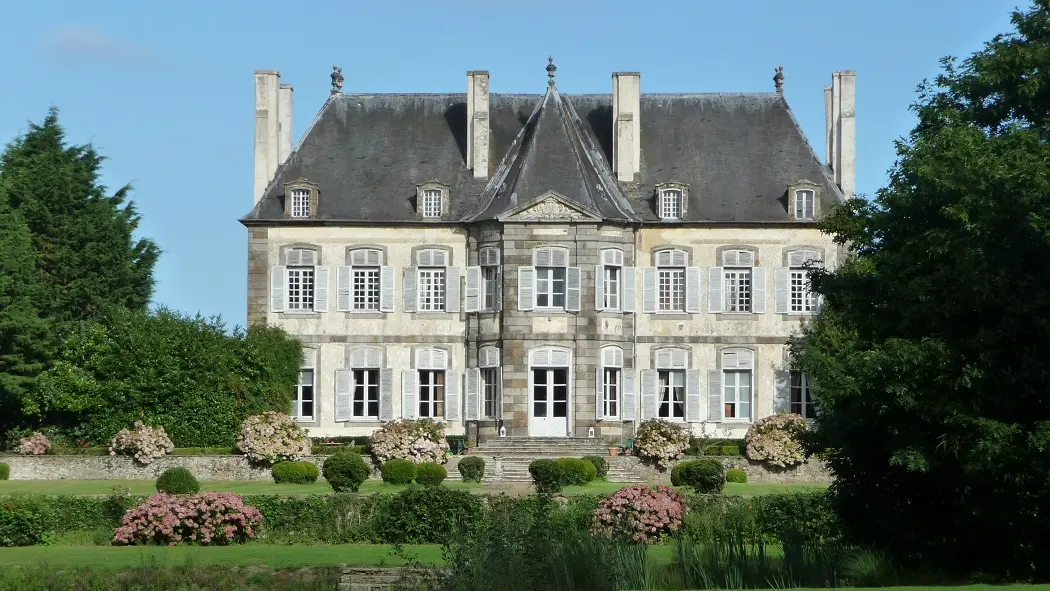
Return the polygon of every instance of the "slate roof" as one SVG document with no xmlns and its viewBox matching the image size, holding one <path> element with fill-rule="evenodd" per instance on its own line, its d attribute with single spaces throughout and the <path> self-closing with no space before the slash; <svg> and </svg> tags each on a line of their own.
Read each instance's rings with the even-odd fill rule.
<svg viewBox="0 0 1050 591">
<path fill-rule="evenodd" d="M 466 94 L 338 94 L 331 97 L 285 163 L 281 165 L 258 205 L 240 221 L 246 224 L 296 223 L 283 216 L 284 183 L 302 177 L 321 186 L 317 214 L 309 221 L 386 223 L 423 222 L 415 209 L 416 184 L 435 180 L 450 187 L 450 210 L 443 222 L 491 219 L 552 189 L 585 209 L 608 220 L 659 221 L 652 206 L 656 183 L 675 181 L 689 184 L 689 206 L 684 221 L 752 223 L 793 221 L 786 208 L 786 186 L 804 180 L 819 184 L 825 205 L 842 200 L 842 194 L 804 136 L 783 96 L 775 93 L 731 94 L 643 94 L 641 100 L 641 172 L 636 183 L 617 183 L 610 167 L 612 147 L 612 95 L 562 95 L 553 87 L 545 95 L 490 94 L 490 179 L 474 179 L 466 163 Z"/>
</svg>

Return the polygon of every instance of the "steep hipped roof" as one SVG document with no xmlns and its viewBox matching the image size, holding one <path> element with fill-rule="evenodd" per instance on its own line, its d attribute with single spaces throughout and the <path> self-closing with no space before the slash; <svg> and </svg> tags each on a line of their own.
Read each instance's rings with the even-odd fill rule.
<svg viewBox="0 0 1050 591">
<path fill-rule="evenodd" d="M 643 94 L 641 100 L 641 171 L 635 183 L 617 183 L 610 171 L 612 144 L 612 95 L 564 95 L 552 88 L 544 95 L 491 94 L 490 101 L 490 161 L 499 163 L 490 180 L 474 179 L 466 163 L 466 96 L 462 94 L 416 94 L 334 95 L 271 182 L 259 204 L 241 221 L 247 224 L 289 222 L 283 214 L 284 184 L 302 177 L 320 185 L 318 210 L 312 221 L 386 223 L 421 221 L 415 209 L 416 184 L 435 180 L 451 187 L 448 220 L 491 219 L 550 190 L 557 192 L 584 210 L 606 219 L 656 221 L 653 200 L 656 183 L 675 181 L 689 185 L 689 206 L 684 221 L 742 223 L 793 222 L 786 205 L 786 186 L 805 180 L 818 184 L 827 205 L 843 198 L 800 129 L 783 96 L 775 93 L 737 94 Z"/>
</svg>

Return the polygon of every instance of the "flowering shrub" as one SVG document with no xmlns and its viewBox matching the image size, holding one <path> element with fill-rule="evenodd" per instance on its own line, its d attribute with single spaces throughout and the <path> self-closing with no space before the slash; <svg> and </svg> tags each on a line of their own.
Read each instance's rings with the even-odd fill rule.
<svg viewBox="0 0 1050 591">
<path fill-rule="evenodd" d="M 426 462 L 445 463 L 449 447 L 445 437 L 444 425 L 429 419 L 413 420 L 403 419 L 384 423 L 371 435 L 371 451 L 374 461 L 381 465 L 392 459 L 405 459 L 417 464 Z"/>
<path fill-rule="evenodd" d="M 761 461 L 780 467 L 790 467 L 803 463 L 806 459 L 807 455 L 804 449 L 802 440 L 809 424 L 798 414 L 777 414 L 759 420 L 750 427 L 745 437 L 746 455 L 750 460 Z"/>
<path fill-rule="evenodd" d="M 659 419 L 651 419 L 643 422 L 639 425 L 635 438 L 635 451 L 643 459 L 654 463 L 662 470 L 667 470 L 674 460 L 681 458 L 690 444 L 690 434 L 684 426 Z"/>
<path fill-rule="evenodd" d="M 283 413 L 270 411 L 262 414 L 250 416 L 243 422 L 236 443 L 237 449 L 246 455 L 250 461 L 257 464 L 272 465 L 281 461 L 295 461 L 305 456 L 309 456 L 311 451 L 311 443 L 304 430 L 295 423 L 294 419 Z"/>
<path fill-rule="evenodd" d="M 171 453 L 174 449 L 174 445 L 166 433 L 163 427 L 155 427 L 147 426 L 136 420 L 133 430 L 123 429 L 116 434 L 109 447 L 110 455 L 131 455 L 139 464 L 148 465 L 155 459 Z"/>
<path fill-rule="evenodd" d="M 655 489 L 647 485 L 633 485 L 621 489 L 611 496 L 603 499 L 594 513 L 592 531 L 599 536 L 628 538 L 634 542 L 646 544 L 659 544 L 663 537 L 677 531 L 681 528 L 686 507 L 685 498 L 672 488 L 664 485 L 658 485 Z"/>
<path fill-rule="evenodd" d="M 116 529 L 112 544 L 117 545 L 127 545 L 153 543 L 173 546 L 180 543 L 195 543 L 203 545 L 224 545 L 247 541 L 255 536 L 255 532 L 262 520 L 262 514 L 255 507 L 244 504 L 241 496 L 232 493 L 210 492 L 197 495 L 175 496 L 162 493 L 155 494 L 142 504 L 126 513 L 120 527 Z"/>
<path fill-rule="evenodd" d="M 51 441 L 43 434 L 39 432 L 33 432 L 30 436 L 20 439 L 20 444 L 17 450 L 19 454 L 26 455 L 43 455 L 47 453 L 52 446 Z"/>
</svg>

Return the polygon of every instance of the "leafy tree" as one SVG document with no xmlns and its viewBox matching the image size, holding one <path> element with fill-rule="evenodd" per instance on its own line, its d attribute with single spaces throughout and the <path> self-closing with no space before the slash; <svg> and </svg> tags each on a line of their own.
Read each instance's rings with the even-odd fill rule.
<svg viewBox="0 0 1050 591">
<path fill-rule="evenodd" d="M 38 302 L 44 315 L 60 322 L 91 318 L 110 306 L 121 306 L 136 310 L 146 309 L 153 291 L 153 269 L 159 254 L 157 246 L 149 239 L 134 240 L 133 233 L 139 224 L 139 217 L 132 202 L 125 203 L 131 188 L 125 185 L 110 196 L 98 180 L 103 159 L 91 146 L 68 146 L 55 109 L 51 109 L 41 125 L 31 124 L 28 132 L 10 143 L 0 158 L 0 185 L 7 194 L 11 207 L 20 213 L 31 233 L 37 280 L 41 293 Z"/>
<path fill-rule="evenodd" d="M 978 570 L 1011 578 L 1050 579 L 1050 392 L 1050 72 L 1050 1 L 1041 0 L 1011 18 L 1017 31 L 997 37 L 963 62 L 945 57 L 943 73 L 932 83 L 923 82 L 914 108 L 919 124 L 897 147 L 898 156 L 889 183 L 872 202 L 853 199 L 828 218 L 824 227 L 851 250 L 850 259 L 833 273 L 815 272 L 812 285 L 826 301 L 820 318 L 793 344 L 796 368 L 811 374 L 821 415 L 815 443 L 825 451 L 836 477 L 833 488 L 837 509 L 851 538 L 923 568 L 965 573 Z"/>
</svg>

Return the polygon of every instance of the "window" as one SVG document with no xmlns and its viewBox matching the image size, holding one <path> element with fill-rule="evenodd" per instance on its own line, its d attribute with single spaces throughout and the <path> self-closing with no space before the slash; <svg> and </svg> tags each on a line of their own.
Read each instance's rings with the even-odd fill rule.
<svg viewBox="0 0 1050 591">
<path fill-rule="evenodd" d="M 441 189 L 425 189 L 423 192 L 423 217 L 430 218 L 437 218 L 442 216 L 442 205 L 443 197 Z"/>
<path fill-rule="evenodd" d="M 658 370 L 658 376 L 659 384 L 658 417 L 684 419 L 685 415 L 685 370 Z"/>
<path fill-rule="evenodd" d="M 580 310 L 581 278 L 580 267 L 568 267 L 568 249 L 560 247 L 544 247 L 533 250 L 533 266 L 518 266 L 518 310 L 531 310 L 535 309 L 576 311 Z"/>
<path fill-rule="evenodd" d="M 564 308 L 566 291 L 566 275 L 564 267 L 536 267 L 536 308 Z"/>
<path fill-rule="evenodd" d="M 657 312 L 670 313 L 680 313 L 685 311 L 685 280 L 687 260 L 687 255 L 685 251 L 675 249 L 656 252 L 657 280 Z"/>
<path fill-rule="evenodd" d="M 418 249 L 415 254 L 417 266 L 404 268 L 404 277 L 403 298 L 406 312 L 460 312 L 460 278 L 458 269 L 449 266 L 450 255 L 448 251 L 436 248 Z"/>
<path fill-rule="evenodd" d="M 812 419 L 816 417 L 814 401 L 812 397 L 808 375 L 802 372 L 792 371 L 790 375 L 790 412 L 801 416 L 807 419 Z"/>
<path fill-rule="evenodd" d="M 501 402 L 500 397 L 501 387 L 500 352 L 496 346 L 487 345 L 479 348 L 478 353 L 478 367 L 467 371 L 467 381 L 466 420 L 492 419 L 501 417 Z"/>
<path fill-rule="evenodd" d="M 753 353 L 749 350 L 738 349 L 723 351 L 722 356 L 722 374 L 721 379 L 723 388 L 722 399 L 722 419 L 729 420 L 751 421 L 752 384 L 754 361 Z"/>
<path fill-rule="evenodd" d="M 660 208 L 659 210 L 660 218 L 664 220 L 678 220 L 682 218 L 683 208 L 683 191 L 676 189 L 665 189 L 660 192 Z"/>
<path fill-rule="evenodd" d="M 602 250 L 602 276 L 597 278 L 602 284 L 603 305 L 600 309 L 616 311 L 621 310 L 621 287 L 623 267 L 623 252 L 617 249 Z"/>
<path fill-rule="evenodd" d="M 723 252 L 724 298 L 724 312 L 750 313 L 752 309 L 752 270 L 754 259 L 752 252 L 740 250 L 731 250 Z"/>
<path fill-rule="evenodd" d="M 294 415 L 297 420 L 312 420 L 314 416 L 314 369 L 301 369 L 299 378 L 294 397 Z"/>
<path fill-rule="evenodd" d="M 375 249 L 356 249 L 350 252 L 351 270 L 351 311 L 380 311 L 381 268 L 383 257 L 382 251 Z"/>
<path fill-rule="evenodd" d="M 418 310 L 423 312 L 428 311 L 445 311 L 445 268 L 420 268 L 418 272 L 419 274 L 419 299 Z"/>
<path fill-rule="evenodd" d="M 808 273 L 807 269 L 798 269 L 794 268 L 790 270 L 790 312 L 800 314 L 811 313 L 815 311 L 817 299 L 815 293 L 810 292 Z"/>
<path fill-rule="evenodd" d="M 414 369 L 407 369 L 402 372 L 402 414 L 405 419 L 427 418 L 457 421 L 461 419 L 460 410 L 460 384 L 459 373 L 453 369 L 449 363 L 449 351 L 443 348 L 431 347 L 422 347 L 414 350 Z M 473 406 L 477 407 L 476 398 Z"/>
<path fill-rule="evenodd" d="M 337 422 L 357 420 L 390 420 L 392 413 L 389 388 L 391 377 L 389 370 L 383 369 L 384 361 L 384 350 L 378 347 L 356 346 L 348 350 L 347 369 L 336 370 L 336 396 L 335 413 Z"/>
<path fill-rule="evenodd" d="M 620 408 L 623 398 L 623 351 L 620 347 L 610 346 L 601 350 L 602 367 L 600 369 L 600 379 L 599 383 L 600 393 L 597 403 L 600 405 L 598 419 L 616 418 L 620 416 Z"/>
<path fill-rule="evenodd" d="M 286 310 L 291 311 L 314 311 L 315 291 L 316 251 L 301 249 L 291 249 L 287 255 L 287 265 L 286 294 L 287 301 Z"/>
<path fill-rule="evenodd" d="M 291 217 L 303 218 L 311 216 L 310 207 L 310 191 L 307 189 L 294 189 L 291 193 Z"/>
<path fill-rule="evenodd" d="M 490 247 L 481 249 L 479 256 L 481 267 L 481 280 L 482 284 L 481 289 L 481 306 L 483 310 L 490 311 L 498 310 L 499 305 L 498 298 L 500 262 L 500 254 L 498 249 Z"/>
<path fill-rule="evenodd" d="M 482 368 L 480 372 L 483 402 L 483 418 L 495 418 L 499 416 L 498 410 L 499 378 L 499 368 Z"/>
<path fill-rule="evenodd" d="M 811 190 L 797 190 L 794 194 L 794 215 L 795 219 L 806 220 L 814 218 L 815 198 L 815 192 Z"/>
<path fill-rule="evenodd" d="M 356 419 L 375 418 L 379 417 L 379 409 L 380 369 L 353 369 L 353 389 L 351 403 L 351 417 Z"/>
<path fill-rule="evenodd" d="M 419 381 L 418 402 L 419 406 L 418 417 L 423 418 L 443 418 L 445 414 L 445 370 L 419 370 Z"/>
</svg>

